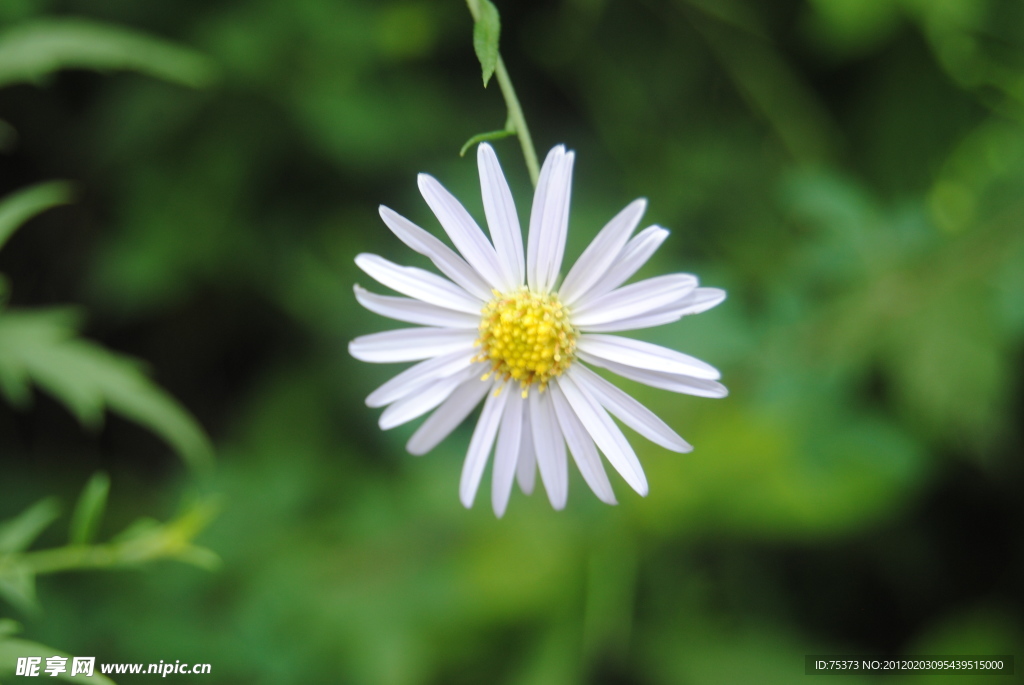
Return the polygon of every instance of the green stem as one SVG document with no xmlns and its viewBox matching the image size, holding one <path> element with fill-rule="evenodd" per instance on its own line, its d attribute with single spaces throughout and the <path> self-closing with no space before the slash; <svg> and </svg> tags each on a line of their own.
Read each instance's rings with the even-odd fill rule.
<svg viewBox="0 0 1024 685">
<path fill-rule="evenodd" d="M 126 564 L 116 550 L 107 545 L 98 546 L 71 546 L 27 553 L 20 555 L 20 560 L 36 574 L 46 574 L 78 569 L 89 569 L 113 567 Z"/>
<path fill-rule="evenodd" d="M 24 568 L 34 575 L 47 574 L 75 570 L 128 567 L 160 559 L 176 559 L 207 567 L 215 566 L 219 562 L 212 552 L 193 545 L 192 541 L 211 519 L 215 512 L 215 504 L 204 503 L 195 506 L 171 522 L 140 530 L 130 537 L 105 544 L 88 545 L 74 544 L 46 550 L 0 554 L 0 577 L 11 568 Z"/>
<path fill-rule="evenodd" d="M 527 124 L 513 86 L 502 59 L 499 54 L 496 65 L 495 75 L 507 106 L 509 120 L 516 132 L 522 148 L 526 164 L 532 183 L 536 187 L 539 176 L 539 169 L 538 160 Z"/>
<path fill-rule="evenodd" d="M 495 73 L 501 91 L 506 103 L 509 123 L 516 133 L 523 151 L 526 164 L 532 183 L 536 187 L 539 177 L 539 167 L 538 160 L 522 109 L 503 61 L 499 53 L 496 64 Z M 478 0 L 467 0 L 467 5 L 475 22 L 480 20 L 480 12 Z"/>
</svg>

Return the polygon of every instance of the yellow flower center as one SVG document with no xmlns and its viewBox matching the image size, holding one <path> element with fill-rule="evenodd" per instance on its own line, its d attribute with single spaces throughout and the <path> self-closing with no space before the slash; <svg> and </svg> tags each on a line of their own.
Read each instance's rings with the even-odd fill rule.
<svg viewBox="0 0 1024 685">
<path fill-rule="evenodd" d="M 523 287 L 505 294 L 494 291 L 495 297 L 482 309 L 478 343 L 482 350 L 475 360 L 491 362 L 492 372 L 519 382 L 526 398 L 530 385 L 535 384 L 542 393 L 551 379 L 560 375 L 569 367 L 574 359 L 578 332 L 570 323 L 568 313 L 556 294 L 533 292 Z"/>
</svg>

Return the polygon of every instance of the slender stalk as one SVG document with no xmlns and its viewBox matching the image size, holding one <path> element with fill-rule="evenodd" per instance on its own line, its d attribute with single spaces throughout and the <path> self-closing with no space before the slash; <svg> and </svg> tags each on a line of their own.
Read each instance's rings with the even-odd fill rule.
<svg viewBox="0 0 1024 685">
<path fill-rule="evenodd" d="M 75 570 L 128 567 L 160 559 L 175 559 L 206 567 L 214 567 L 218 562 L 216 556 L 208 550 L 193 545 L 192 540 L 209 522 L 216 510 L 212 502 L 194 506 L 171 522 L 141 531 L 137 535 L 108 543 L 91 545 L 75 544 L 44 550 L 0 554 L 0 577 L 12 570 L 23 569 L 34 575 L 54 573 Z"/>
<path fill-rule="evenodd" d="M 99 545 L 95 546 L 70 546 L 21 554 L 18 559 L 27 566 L 36 574 L 45 574 L 73 570 L 115 567 L 126 564 L 117 550 L 108 545 Z"/>
<path fill-rule="evenodd" d="M 499 54 L 496 65 L 495 75 L 507 106 L 509 120 L 516 132 L 522 148 L 526 164 L 532 183 L 536 187 L 539 176 L 539 170 L 538 159 L 526 121 L 513 86 L 502 59 Z"/>
<path fill-rule="evenodd" d="M 503 61 L 499 53 L 496 61 L 495 74 L 507 108 L 508 118 L 508 123 L 516 133 L 523 151 L 525 161 L 532 183 L 536 187 L 539 177 L 539 168 L 538 159 L 522 109 Z M 479 21 L 480 15 L 479 0 L 467 0 L 467 5 L 474 20 Z"/>
</svg>

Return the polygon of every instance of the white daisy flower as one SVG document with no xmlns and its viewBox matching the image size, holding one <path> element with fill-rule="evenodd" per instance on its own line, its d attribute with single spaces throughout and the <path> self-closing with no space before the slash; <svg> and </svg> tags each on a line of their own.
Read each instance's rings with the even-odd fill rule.
<svg viewBox="0 0 1024 685">
<path fill-rule="evenodd" d="M 408 297 L 380 296 L 355 285 L 355 295 L 362 306 L 384 317 L 420 325 L 360 337 L 349 343 L 350 354 L 361 361 L 379 363 L 420 361 L 371 393 L 365 402 L 371 407 L 386 407 L 378 422 L 385 431 L 435 410 L 408 440 L 407 450 L 416 456 L 427 453 L 454 430 L 482 400 L 483 406 L 462 470 L 459 499 L 470 508 L 493 448 L 492 503 L 497 517 L 505 512 L 514 479 L 530 495 L 538 469 L 553 508 L 562 509 L 567 502 L 567 447 L 589 487 L 606 504 L 616 502 L 598 450 L 634 490 L 645 496 L 649 488 L 638 458 L 612 416 L 653 442 L 675 452 L 689 452 L 693 448 L 650 410 L 586 366 L 595 366 L 656 388 L 705 397 L 725 397 L 717 370 L 704 362 L 671 349 L 608 333 L 658 326 L 713 307 L 726 297 L 721 289 L 700 287 L 692 274 L 671 274 L 622 285 L 647 261 L 669 234 L 665 229 L 652 225 L 633 236 L 647 203 L 638 198 L 607 223 L 559 284 L 568 223 L 574 153 L 557 145 L 543 163 L 534 198 L 525 253 L 517 210 L 493 148 L 483 143 L 477 147 L 481 188 L 490 241 L 458 200 L 430 175 L 419 174 L 418 188 L 458 252 L 389 208 L 380 206 L 380 216 L 396 236 L 415 251 L 427 256 L 446 278 L 418 268 L 399 266 L 377 255 L 360 254 L 355 261 L 372 279 Z"/>
</svg>

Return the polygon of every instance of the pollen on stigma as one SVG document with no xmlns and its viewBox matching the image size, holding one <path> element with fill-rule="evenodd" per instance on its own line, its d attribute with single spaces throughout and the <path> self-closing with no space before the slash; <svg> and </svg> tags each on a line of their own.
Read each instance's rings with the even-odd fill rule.
<svg viewBox="0 0 1024 685">
<path fill-rule="evenodd" d="M 492 373 L 521 383 L 523 398 L 527 397 L 530 386 L 536 384 L 540 393 L 544 391 L 551 379 L 563 374 L 574 361 L 578 332 L 571 324 L 568 311 L 555 293 L 535 292 L 525 287 L 503 293 L 493 290 L 494 296 L 482 309 L 477 344 L 482 350 L 474 361 L 488 361 L 493 369 L 482 380 L 489 378 Z"/>
</svg>

